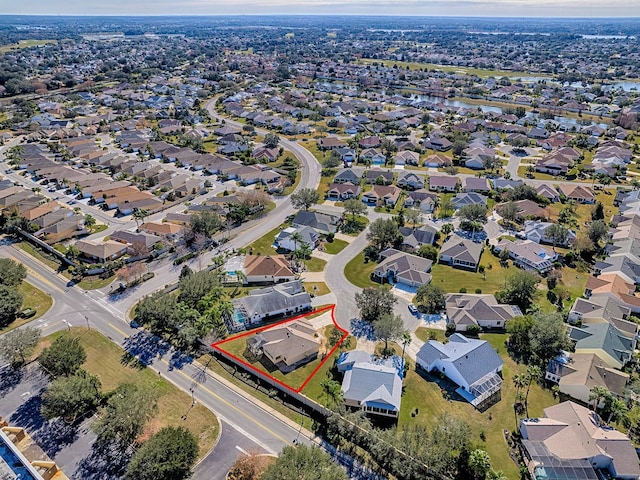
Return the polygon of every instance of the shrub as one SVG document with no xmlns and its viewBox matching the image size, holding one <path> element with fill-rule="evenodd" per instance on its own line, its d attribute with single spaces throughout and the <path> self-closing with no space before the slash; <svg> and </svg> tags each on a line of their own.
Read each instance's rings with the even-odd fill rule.
<svg viewBox="0 0 640 480">
<path fill-rule="evenodd" d="M 480 294 L 482 293 L 482 289 L 478 288 L 476 289 L 475 290 L 475 294 Z"/>
<path fill-rule="evenodd" d="M 463 287 L 459 289 L 459 293 L 467 293 L 467 289 Z"/>
</svg>

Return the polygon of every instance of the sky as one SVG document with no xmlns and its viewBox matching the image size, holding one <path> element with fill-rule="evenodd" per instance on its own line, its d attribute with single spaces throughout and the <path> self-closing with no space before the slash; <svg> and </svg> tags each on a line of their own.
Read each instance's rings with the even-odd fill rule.
<svg viewBox="0 0 640 480">
<path fill-rule="evenodd" d="M 261 15 L 311 15 L 315 14 L 332 15 L 463 16 L 570 17 L 640 17 L 640 0 L 128 0 L 0 0 L 0 14 L 51 15 Z"/>
</svg>

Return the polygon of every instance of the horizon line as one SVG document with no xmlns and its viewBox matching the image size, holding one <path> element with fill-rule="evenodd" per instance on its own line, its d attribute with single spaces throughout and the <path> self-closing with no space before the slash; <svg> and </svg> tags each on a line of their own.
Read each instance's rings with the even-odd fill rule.
<svg viewBox="0 0 640 480">
<path fill-rule="evenodd" d="M 296 14 L 286 13 L 244 14 L 239 13 L 233 14 L 219 14 L 211 13 L 203 14 L 195 13 L 185 14 L 173 13 L 148 15 L 144 14 L 113 15 L 109 14 L 74 13 L 72 14 L 34 13 L 0 14 L 0 18 L 7 17 L 68 17 L 72 18 L 81 17 L 106 18 L 158 18 L 181 17 L 185 18 L 194 17 L 204 18 L 209 17 L 243 17 L 247 18 L 272 17 L 329 17 L 333 18 L 350 17 L 379 18 L 435 18 L 484 19 L 517 19 L 521 18 L 536 19 L 560 19 L 583 20 L 601 19 L 618 20 L 622 19 L 629 20 L 640 19 L 640 13 L 636 16 L 630 16 L 622 14 L 618 16 L 581 16 L 559 15 L 540 16 L 524 15 L 444 15 L 384 14 L 359 14 L 351 13 L 337 14 L 315 13 Z"/>
</svg>

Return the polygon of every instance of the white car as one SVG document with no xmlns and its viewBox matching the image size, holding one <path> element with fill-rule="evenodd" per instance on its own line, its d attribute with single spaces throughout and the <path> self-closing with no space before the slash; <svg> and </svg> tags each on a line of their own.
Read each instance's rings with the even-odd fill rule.
<svg viewBox="0 0 640 480">
<path fill-rule="evenodd" d="M 415 315 L 419 312 L 418 311 L 417 307 L 413 304 L 409 304 L 408 308 L 410 312 L 414 315 Z"/>
</svg>

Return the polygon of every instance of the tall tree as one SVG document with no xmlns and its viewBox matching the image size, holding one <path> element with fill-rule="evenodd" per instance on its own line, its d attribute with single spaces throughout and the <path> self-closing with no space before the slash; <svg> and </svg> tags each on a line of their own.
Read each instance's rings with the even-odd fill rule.
<svg viewBox="0 0 640 480">
<path fill-rule="evenodd" d="M 344 209 L 345 213 L 352 215 L 352 221 L 355 221 L 357 215 L 363 215 L 367 213 L 367 209 L 366 205 L 362 202 L 354 198 L 344 201 Z"/>
<path fill-rule="evenodd" d="M 0 328 L 6 326 L 14 320 L 23 303 L 23 296 L 17 289 L 15 286 L 9 286 L 0 284 Z"/>
<path fill-rule="evenodd" d="M 490 457 L 486 451 L 480 449 L 476 449 L 470 453 L 468 461 L 469 468 L 473 475 L 475 480 L 484 480 L 489 472 L 491 467 Z"/>
<path fill-rule="evenodd" d="M 86 352 L 84 348 L 80 343 L 79 337 L 72 337 L 69 335 L 62 335 L 54 340 L 50 346 L 44 349 L 38 358 L 40 365 L 50 374 L 54 377 L 63 376 L 69 376 L 75 374 L 86 360 Z"/>
<path fill-rule="evenodd" d="M 41 333 L 39 329 L 28 327 L 14 330 L 0 337 L 0 358 L 10 363 L 15 368 L 22 366 L 34 351 L 40 338 Z"/>
<path fill-rule="evenodd" d="M 66 420 L 73 422 L 80 416 L 90 412 L 98 406 L 101 396 L 100 390 L 101 386 L 100 380 L 95 376 L 90 375 L 86 371 L 80 370 L 77 374 L 69 377 L 60 377 L 53 380 L 46 391 L 43 396 L 41 411 L 43 416 L 48 419 L 62 417 Z"/>
<path fill-rule="evenodd" d="M 400 339 L 405 331 L 403 320 L 399 315 L 395 315 L 391 312 L 382 315 L 373 322 L 374 332 L 377 339 L 385 342 L 384 352 L 388 352 L 388 342 Z"/>
<path fill-rule="evenodd" d="M 144 220 L 150 215 L 148 211 L 145 209 L 136 209 L 132 215 L 135 221 L 138 228 L 140 227 L 140 224 L 144 223 Z"/>
<path fill-rule="evenodd" d="M 374 246 L 378 252 L 393 246 L 403 238 L 399 230 L 398 224 L 392 219 L 388 219 L 378 218 L 371 223 L 369 227 L 369 231 L 366 236 L 367 240 L 373 243 Z"/>
<path fill-rule="evenodd" d="M 280 453 L 277 460 L 267 468 L 259 480 L 347 480 L 346 472 L 337 464 L 336 464 L 328 454 L 316 446 L 307 446 L 303 444 L 293 446 L 286 446 Z"/>
<path fill-rule="evenodd" d="M 265 136 L 264 141 L 264 143 L 267 148 L 275 148 L 278 146 L 280 139 L 278 135 L 273 133 L 269 133 Z"/>
<path fill-rule="evenodd" d="M 198 455 L 198 443 L 193 434 L 184 427 L 164 427 L 154 435 L 139 448 L 133 456 L 127 468 L 125 476 L 125 480 L 183 480 L 189 478 L 191 474 L 191 469 Z"/>
<path fill-rule="evenodd" d="M 533 323 L 529 335 L 529 343 L 531 351 L 537 364 L 545 367 L 551 359 L 555 357 L 563 350 L 567 349 L 569 345 L 569 341 L 567 336 L 563 319 L 560 314 L 551 313 L 538 312 L 532 315 Z"/>
<path fill-rule="evenodd" d="M 599 201 L 592 207 L 591 212 L 591 217 L 592 221 L 600 220 L 604 220 L 605 216 L 605 212 L 603 203 Z"/>
<path fill-rule="evenodd" d="M 517 221 L 519 210 L 517 205 L 514 201 L 509 201 L 500 207 L 499 212 L 503 219 L 509 223 L 513 223 Z"/>
<path fill-rule="evenodd" d="M 587 234 L 590 240 L 593 242 L 594 246 L 598 246 L 600 241 L 601 241 L 607 238 L 609 228 L 604 220 L 596 220 L 591 223 L 587 230 Z"/>
<path fill-rule="evenodd" d="M 140 387 L 134 384 L 122 384 L 115 391 L 111 393 L 99 419 L 92 424 L 92 428 L 98 436 L 98 440 L 105 442 L 115 442 L 123 449 L 128 448 L 140 435 L 146 422 L 154 415 L 157 409 L 157 393 L 149 388 Z"/>
<path fill-rule="evenodd" d="M 504 303 L 513 303 L 519 306 L 522 311 L 526 311 L 532 303 L 537 293 L 537 288 L 540 278 L 535 273 L 524 270 L 518 270 L 507 279 L 505 290 L 501 291 L 496 294 L 500 301 Z"/>
<path fill-rule="evenodd" d="M 415 302 L 426 310 L 430 314 L 435 314 L 440 312 L 445 306 L 445 293 L 443 289 L 432 283 L 424 284 L 419 287 L 416 292 Z"/>
<path fill-rule="evenodd" d="M 303 188 L 295 192 L 290 195 L 290 199 L 293 207 L 297 209 L 304 209 L 306 212 L 313 205 L 319 202 L 320 197 L 317 191 L 311 188 Z"/>
<path fill-rule="evenodd" d="M 223 227 L 223 223 L 221 218 L 218 214 L 211 212 L 206 212 L 199 213 L 191 216 L 190 224 L 191 228 L 194 233 L 203 235 L 207 238 L 210 238 Z"/>
<path fill-rule="evenodd" d="M 7 258 L 0 258 L 0 284 L 11 287 L 15 287 L 19 285 L 26 279 L 27 273 L 26 267 L 22 264 Z"/>
<path fill-rule="evenodd" d="M 562 225 L 558 223 L 554 223 L 548 227 L 545 231 L 546 237 L 550 240 L 553 245 L 554 251 L 557 245 L 562 245 L 566 244 L 569 233 L 568 229 Z"/>
<path fill-rule="evenodd" d="M 355 293 L 355 300 L 356 304 L 360 310 L 360 317 L 366 321 L 373 322 L 385 314 L 393 311 L 393 306 L 397 303 L 397 299 L 389 289 L 383 286 L 375 288 L 371 287 L 363 289 L 361 293 Z"/>
</svg>

